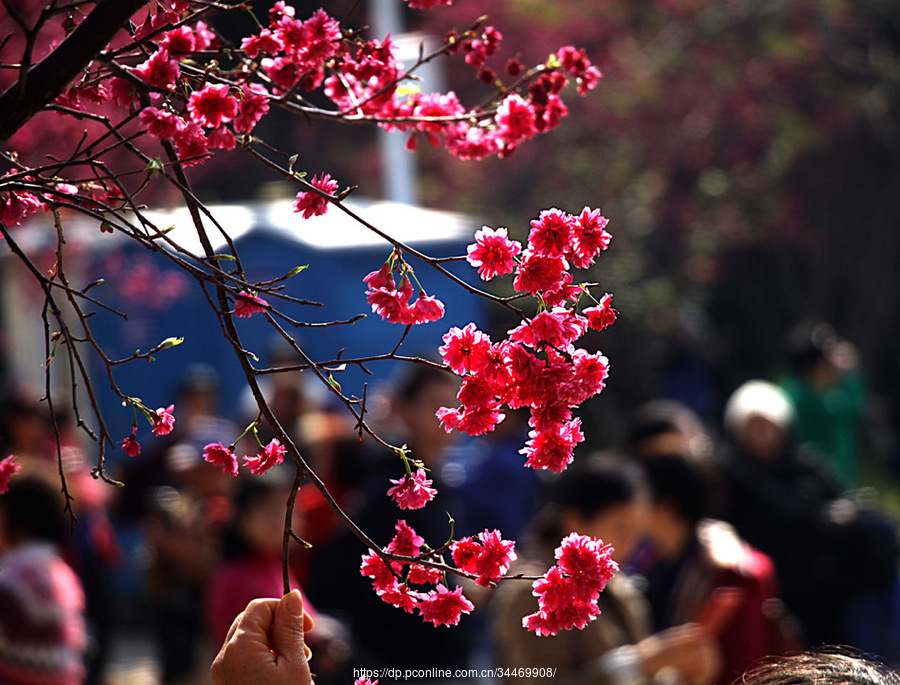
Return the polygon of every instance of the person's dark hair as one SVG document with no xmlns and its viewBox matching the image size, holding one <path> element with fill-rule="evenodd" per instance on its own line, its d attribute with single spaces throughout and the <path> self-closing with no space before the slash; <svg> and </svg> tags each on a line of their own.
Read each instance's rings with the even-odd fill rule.
<svg viewBox="0 0 900 685">
<path fill-rule="evenodd" d="M 864 685 L 900 685 L 900 674 L 881 664 L 845 650 L 836 651 L 812 651 L 793 656 L 772 657 L 763 661 L 735 681 L 734 685 L 845 685 L 849 684 Z"/>
<path fill-rule="evenodd" d="M 572 509 L 584 518 L 591 518 L 615 506 L 633 501 L 637 497 L 647 494 L 648 489 L 643 470 L 640 465 L 625 456 L 610 452 L 602 452 L 586 456 L 565 471 L 556 484 L 553 500 L 560 509 Z"/>
<path fill-rule="evenodd" d="M 212 365 L 205 363 L 193 363 L 186 367 L 178 386 L 177 393 L 180 397 L 190 393 L 218 393 L 220 386 L 220 381 L 219 374 Z"/>
<path fill-rule="evenodd" d="M 704 431 L 702 421 L 696 413 L 686 405 L 675 400 L 665 399 L 656 399 L 645 403 L 637 408 L 631 416 L 628 435 L 628 446 L 633 448 L 643 441 L 668 433 L 679 433 L 688 435 Z"/>
<path fill-rule="evenodd" d="M 241 558 L 251 553 L 252 549 L 240 529 L 240 521 L 247 512 L 266 500 L 272 493 L 285 485 L 287 481 L 270 473 L 263 477 L 243 478 L 234 500 L 234 510 L 231 522 L 224 532 L 223 545 L 223 558 L 228 559 Z"/>
<path fill-rule="evenodd" d="M 817 322 L 800 324 L 789 332 L 786 343 L 786 355 L 791 366 L 798 374 L 804 374 L 826 358 L 837 339 L 834 329 L 828 324 Z"/>
<path fill-rule="evenodd" d="M 546 493 L 546 499 L 534 520 L 530 531 L 531 543 L 541 547 L 557 544 L 564 533 L 560 528 L 560 513 L 564 510 L 572 510 L 584 519 L 589 519 L 617 505 L 629 503 L 640 497 L 649 497 L 649 488 L 641 465 L 633 459 L 614 451 L 603 451 L 580 457 L 559 476 Z"/>
<path fill-rule="evenodd" d="M 678 514 L 691 523 L 695 523 L 708 514 L 710 509 L 710 490 L 707 478 L 701 469 L 687 457 L 680 455 L 665 455 L 646 460 L 644 466 L 654 502 L 670 504 Z"/>
<path fill-rule="evenodd" d="M 62 495 L 45 480 L 32 476 L 17 477 L 11 479 L 8 492 L 0 496 L 0 510 L 3 514 L 7 534 L 12 541 L 38 540 L 61 544 L 65 539 L 67 528 L 67 519 L 64 512 Z"/>
</svg>

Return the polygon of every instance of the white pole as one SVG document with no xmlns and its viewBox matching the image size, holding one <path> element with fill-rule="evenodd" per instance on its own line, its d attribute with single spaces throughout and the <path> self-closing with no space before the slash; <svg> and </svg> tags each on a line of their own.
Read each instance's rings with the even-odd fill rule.
<svg viewBox="0 0 900 685">
<path fill-rule="evenodd" d="M 379 129 L 378 135 L 383 167 L 382 192 L 385 198 L 392 201 L 413 205 L 418 204 L 418 196 L 414 155 L 405 148 L 406 134 L 398 132 L 389 132 Z M 389 32 L 394 41 L 399 38 L 403 31 L 403 24 L 400 4 L 399 0 L 370 0 L 373 38 L 382 41 Z"/>
</svg>

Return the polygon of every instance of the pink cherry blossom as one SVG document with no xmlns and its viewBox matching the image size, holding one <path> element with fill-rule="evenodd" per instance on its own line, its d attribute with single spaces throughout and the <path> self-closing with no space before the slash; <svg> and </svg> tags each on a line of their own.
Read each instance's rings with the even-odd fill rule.
<svg viewBox="0 0 900 685">
<path fill-rule="evenodd" d="M 10 191 L 0 194 L 0 222 L 8 226 L 19 225 L 24 218 L 40 209 L 43 205 L 35 195 L 24 191 Z"/>
<path fill-rule="evenodd" d="M 536 113 L 538 117 L 536 121 L 536 127 L 542 132 L 551 130 L 559 126 L 562 118 L 568 116 L 568 108 L 558 95 L 551 94 L 547 96 L 547 103 L 540 108 L 536 107 Z"/>
<path fill-rule="evenodd" d="M 451 6 L 453 0 L 406 0 L 409 7 L 413 9 L 431 9 L 440 6 Z"/>
<path fill-rule="evenodd" d="M 518 241 L 510 240 L 507 234 L 507 229 L 502 227 L 495 230 L 485 226 L 475 234 L 475 244 L 467 246 L 467 260 L 473 267 L 477 267 L 480 276 L 484 281 L 513 272 L 515 268 L 515 257 L 521 252 L 522 246 Z"/>
<path fill-rule="evenodd" d="M 10 478 L 20 470 L 21 464 L 17 463 L 15 455 L 11 455 L 0 461 L 0 494 L 8 493 Z"/>
<path fill-rule="evenodd" d="M 370 272 L 363 280 L 370 288 L 378 288 L 382 289 L 393 290 L 395 286 L 395 282 L 392 274 L 392 270 L 390 262 L 386 262 L 378 271 Z"/>
<path fill-rule="evenodd" d="M 406 584 L 399 581 L 393 576 L 390 582 L 377 591 L 378 596 L 384 601 L 409 613 L 413 613 L 419 604 L 417 593 L 412 593 Z"/>
<path fill-rule="evenodd" d="M 600 214 L 600 210 L 585 207 L 579 216 L 575 218 L 572 224 L 572 236 L 574 240 L 574 250 L 573 265 L 579 268 L 588 268 L 595 260 L 598 254 L 608 248 L 612 236 L 605 229 L 609 221 Z"/>
<path fill-rule="evenodd" d="M 455 125 L 449 126 L 444 130 L 445 147 L 452 154 L 462 160 L 480 160 L 491 155 L 498 154 L 501 148 L 500 140 L 495 130 L 465 122 L 461 122 Z"/>
<path fill-rule="evenodd" d="M 135 439 L 137 428 L 135 425 L 133 428 L 132 434 L 124 439 L 122 443 L 122 449 L 129 457 L 136 457 L 140 455 L 141 451 L 141 444 Z"/>
<path fill-rule="evenodd" d="M 167 110 L 162 110 L 155 107 L 147 107 L 140 112 L 139 119 L 141 124 L 145 126 L 150 134 L 158 138 L 165 140 L 175 138 L 184 127 L 184 121 L 175 114 Z"/>
<path fill-rule="evenodd" d="M 517 271 L 513 285 L 516 291 L 537 294 L 542 291 L 551 290 L 558 288 L 568 267 L 567 262 L 562 257 L 541 255 L 526 249 L 523 259 Z"/>
<path fill-rule="evenodd" d="M 235 97 L 229 95 L 229 87 L 225 84 L 208 84 L 203 89 L 193 92 L 189 98 L 187 107 L 193 121 L 205 127 L 212 128 L 217 128 L 223 124 L 234 119 L 238 111 L 238 103 Z"/>
<path fill-rule="evenodd" d="M 196 45 L 196 41 L 193 30 L 188 26 L 183 26 L 164 33 L 159 43 L 160 47 L 167 49 L 171 53 L 185 53 L 194 52 Z"/>
<path fill-rule="evenodd" d="M 563 539 L 555 552 L 557 563 L 561 570 L 573 577 L 579 584 L 597 592 L 603 591 L 607 583 L 618 570 L 618 565 L 612 558 L 613 547 L 602 542 L 604 541 L 575 533 L 571 533 Z"/>
<path fill-rule="evenodd" d="M 587 321 L 570 310 L 563 307 L 556 307 L 550 311 L 542 311 L 535 315 L 529 323 L 524 323 L 509 332 L 511 340 L 534 346 L 544 343 L 559 348 L 564 348 L 584 334 L 587 328 Z"/>
<path fill-rule="evenodd" d="M 572 419 L 572 412 L 567 403 L 563 402 L 558 402 L 549 401 L 532 407 L 530 412 L 529 425 L 539 432 L 542 432 L 555 429 L 557 425 L 566 423 Z"/>
<path fill-rule="evenodd" d="M 372 311 L 391 323 L 402 323 L 410 316 L 408 304 L 408 296 L 404 296 L 400 291 L 381 288 L 374 288 L 367 291 L 367 300 L 372 307 Z"/>
<path fill-rule="evenodd" d="M 174 90 L 180 74 L 180 69 L 178 63 L 169 57 L 167 49 L 160 49 L 148 58 L 148 60 L 133 69 L 148 85 L 167 90 Z"/>
<path fill-rule="evenodd" d="M 525 465 L 537 469 L 547 469 L 557 473 L 562 472 L 573 459 L 573 452 L 576 445 L 584 440 L 584 436 L 580 429 L 580 419 L 575 418 L 567 423 L 537 431 L 531 431 L 526 445 L 520 452 L 528 457 Z"/>
<path fill-rule="evenodd" d="M 579 284 L 573 285 L 573 276 L 571 272 L 566 271 L 562 273 L 562 278 L 557 286 L 542 292 L 542 296 L 546 305 L 552 307 L 563 306 L 571 302 L 577 302 L 582 294 L 586 291 L 586 286 Z"/>
<path fill-rule="evenodd" d="M 204 460 L 211 464 L 223 467 L 223 473 L 233 476 L 237 476 L 239 472 L 239 464 L 238 459 L 234 452 L 220 443 L 209 443 L 204 448 Z"/>
<path fill-rule="evenodd" d="M 241 90 L 243 97 L 238 100 L 238 112 L 233 121 L 235 131 L 249 133 L 269 110 L 268 94 L 264 86 L 254 84 Z"/>
<path fill-rule="evenodd" d="M 271 79 L 275 86 L 276 91 L 287 91 L 291 89 L 297 81 L 300 75 L 300 68 L 290 57 L 278 57 L 274 58 L 266 58 L 261 61 L 261 65 L 267 76 Z"/>
<path fill-rule="evenodd" d="M 460 375 L 480 369 L 487 361 L 487 356 L 491 346 L 490 338 L 484 333 L 478 330 L 474 323 L 469 323 L 462 329 L 453 326 L 442 338 L 445 344 L 439 348 L 439 352 L 448 366 L 456 373 Z"/>
<path fill-rule="evenodd" d="M 310 18 L 303 23 L 304 38 L 306 43 L 300 55 L 304 62 L 320 64 L 328 60 L 337 53 L 342 36 L 339 22 L 327 14 L 323 9 L 318 8 Z"/>
<path fill-rule="evenodd" d="M 497 400 L 497 395 L 495 386 L 479 370 L 479 373 L 463 377 L 457 396 L 462 405 L 471 408 L 482 408 L 495 407 Z"/>
<path fill-rule="evenodd" d="M 439 583 L 435 589 L 426 594 L 420 595 L 418 609 L 424 621 L 432 623 L 436 626 L 441 625 L 449 626 L 458 624 L 462 614 L 469 614 L 474 609 L 474 605 L 462 594 L 462 588 L 458 587 L 451 591 Z"/>
<path fill-rule="evenodd" d="M 199 51 L 206 50 L 211 48 L 216 49 L 219 45 L 218 36 L 212 31 L 208 27 L 206 23 L 202 21 L 198 21 L 194 26 L 195 42 L 195 50 Z"/>
<path fill-rule="evenodd" d="M 507 145 L 514 145 L 537 134 L 535 123 L 535 113 L 532 104 L 517 94 L 511 94 L 505 98 L 499 107 L 495 118 L 498 126 L 498 134 Z"/>
<path fill-rule="evenodd" d="M 425 543 L 424 538 L 417 534 L 413 528 L 407 524 L 405 520 L 399 520 L 395 525 L 396 534 L 385 550 L 400 555 L 414 557 L 420 554 L 421 548 Z"/>
<path fill-rule="evenodd" d="M 431 487 L 432 481 L 427 479 L 425 469 L 419 468 L 413 476 L 407 475 L 400 479 L 390 479 L 394 486 L 388 489 L 387 494 L 394 499 L 400 509 L 418 509 L 423 507 L 436 496 L 437 490 Z"/>
<path fill-rule="evenodd" d="M 231 150 L 235 149 L 237 141 L 235 136 L 230 129 L 223 125 L 211 132 L 208 139 L 209 147 L 216 149 L 222 149 Z"/>
<path fill-rule="evenodd" d="M 518 558 L 514 548 L 516 542 L 502 539 L 500 531 L 496 530 L 490 531 L 486 530 L 479 534 L 477 540 L 467 536 L 452 545 L 453 562 L 462 570 L 478 576 L 476 581 L 479 585 L 488 586 L 500 579 L 509 569 L 511 562 Z"/>
<path fill-rule="evenodd" d="M 591 354 L 584 350 L 578 349 L 572 353 L 574 375 L 573 382 L 570 386 L 570 395 L 566 398 L 571 406 L 578 405 L 602 391 L 609 372 L 609 360 L 600 353 Z"/>
<path fill-rule="evenodd" d="M 452 117 L 462 117 L 466 111 L 453 91 L 445 93 L 417 94 L 409 114 L 417 118 L 440 118 L 442 121 L 420 121 L 415 124 L 415 130 L 425 133 L 429 143 L 436 147 L 440 144 L 439 134 L 445 131 Z M 401 116 L 406 113 L 401 110 L 396 113 Z"/>
<path fill-rule="evenodd" d="M 294 17 L 296 13 L 296 10 L 293 6 L 289 5 L 283 0 L 278 0 L 269 11 L 270 19 L 270 25 L 275 25 L 284 16 Z"/>
<path fill-rule="evenodd" d="M 374 589 L 378 592 L 387 588 L 396 579 L 390 567 L 386 564 L 382 558 L 373 551 L 362 556 L 362 561 L 360 569 L 361 574 L 372 579 Z"/>
<path fill-rule="evenodd" d="M 200 125 L 192 121 L 186 123 L 175 139 L 176 145 L 181 163 L 185 166 L 192 166 L 203 162 L 209 151 L 208 140 Z"/>
<path fill-rule="evenodd" d="M 411 564 L 408 573 L 407 582 L 419 585 L 432 584 L 436 584 L 442 581 L 444 573 L 441 569 L 419 564 Z"/>
<path fill-rule="evenodd" d="M 254 456 L 244 456 L 244 461 L 250 469 L 253 474 L 258 475 L 263 474 L 271 468 L 284 462 L 284 457 L 287 452 L 286 448 L 282 446 L 278 439 L 273 438 L 263 449 L 261 452 Z"/>
<path fill-rule="evenodd" d="M 564 46 L 558 50 L 557 55 L 564 70 L 568 72 L 576 78 L 576 83 L 578 94 L 584 96 L 589 91 L 595 88 L 602 75 L 598 68 L 594 66 L 586 56 L 584 50 L 576 49 L 571 46 Z"/>
<path fill-rule="evenodd" d="M 562 630 L 582 629 L 600 614 L 596 601 L 609 580 L 619 569 L 615 561 L 611 559 L 612 548 L 600 540 L 573 533 L 565 538 L 554 553 L 558 561 L 544 576 L 533 583 L 533 593 L 538 599 L 539 611 L 523 618 L 523 627 L 539 635 L 554 635 Z"/>
<path fill-rule="evenodd" d="M 472 436 L 477 436 L 492 431 L 505 418 L 505 414 L 499 411 L 500 404 L 495 402 L 492 406 L 471 408 L 463 407 L 456 409 L 451 409 L 444 407 L 438 409 L 436 414 L 446 432 L 451 432 L 452 428 Z"/>
<path fill-rule="evenodd" d="M 571 250 L 573 225 L 576 218 L 556 208 L 542 211 L 537 219 L 531 221 L 531 229 L 528 242 L 529 248 L 534 254 L 552 257 L 567 256 Z"/>
<path fill-rule="evenodd" d="M 254 295 L 246 290 L 242 290 L 235 299 L 234 314 L 240 318 L 247 318 L 257 313 L 265 312 L 270 304 L 264 299 Z"/>
<path fill-rule="evenodd" d="M 174 427 L 175 419 L 173 414 L 174 410 L 174 404 L 164 408 L 158 408 L 155 413 L 152 413 L 151 417 L 153 425 L 152 432 L 158 436 L 163 436 L 171 433 Z"/>
<path fill-rule="evenodd" d="M 261 51 L 273 55 L 283 50 L 284 46 L 281 40 L 269 28 L 263 28 L 259 34 L 242 38 L 241 47 L 249 59 L 255 59 Z"/>
<path fill-rule="evenodd" d="M 126 80 L 118 77 L 114 77 L 109 80 L 110 99 L 117 105 L 129 107 L 136 102 L 136 95 L 131 84 Z"/>
<path fill-rule="evenodd" d="M 617 317 L 617 312 L 611 305 L 612 295 L 607 293 L 601 299 L 598 306 L 583 310 L 583 315 L 587 318 L 589 326 L 594 329 L 600 331 L 614 323 Z"/>
<path fill-rule="evenodd" d="M 293 204 L 293 212 L 303 212 L 303 218 L 307 219 L 313 216 L 323 215 L 327 212 L 329 201 L 317 193 L 310 191 L 305 191 L 297 194 L 297 198 Z M 317 175 L 312 178 L 311 185 L 325 193 L 331 195 L 338 189 L 339 185 L 337 181 L 332 179 L 330 175 L 326 173 L 321 178 Z"/>
<path fill-rule="evenodd" d="M 436 321 L 440 319 L 444 316 L 445 310 L 444 304 L 439 300 L 433 296 L 428 296 L 424 292 L 420 292 L 419 296 L 410 309 L 410 315 L 408 323 L 417 324 Z"/>
</svg>

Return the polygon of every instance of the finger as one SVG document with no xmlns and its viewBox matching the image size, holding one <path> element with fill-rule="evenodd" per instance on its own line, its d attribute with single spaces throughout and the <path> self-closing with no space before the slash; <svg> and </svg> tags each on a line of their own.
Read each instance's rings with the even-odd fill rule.
<svg viewBox="0 0 900 685">
<path fill-rule="evenodd" d="M 255 650 L 270 652 L 270 646 L 269 636 L 271 632 L 279 599 L 258 599 L 252 601 L 243 612 L 241 620 L 236 627 L 233 637 L 237 643 L 238 639 L 242 644 Z"/>
<path fill-rule="evenodd" d="M 302 599 L 299 590 L 293 590 L 281 599 L 275 607 L 271 633 L 273 650 L 280 656 L 293 660 L 305 657 L 304 627 L 309 622 L 303 610 Z"/>
<path fill-rule="evenodd" d="M 239 624 L 242 620 L 245 612 L 241 612 L 234 620 L 228 630 L 224 643 L 228 643 L 231 639 L 235 632 Z"/>
</svg>

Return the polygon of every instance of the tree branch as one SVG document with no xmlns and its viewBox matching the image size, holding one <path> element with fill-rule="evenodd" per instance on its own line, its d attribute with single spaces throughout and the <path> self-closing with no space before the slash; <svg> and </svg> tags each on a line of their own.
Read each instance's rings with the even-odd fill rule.
<svg viewBox="0 0 900 685">
<path fill-rule="evenodd" d="M 133 14 L 144 5 L 144 0 L 101 0 L 79 26 L 52 52 L 21 78 L 27 79 L 23 89 L 21 83 L 13 86 L 0 95 L 0 142 L 7 140 L 42 108 L 59 96 L 85 66 L 100 53 Z"/>
</svg>

